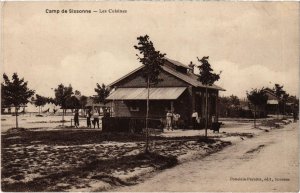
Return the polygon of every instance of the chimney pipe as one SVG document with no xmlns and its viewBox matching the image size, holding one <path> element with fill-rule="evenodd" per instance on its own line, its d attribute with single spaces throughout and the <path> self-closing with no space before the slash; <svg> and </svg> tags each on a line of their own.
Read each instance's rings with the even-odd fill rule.
<svg viewBox="0 0 300 193">
<path fill-rule="evenodd" d="M 192 63 L 192 60 L 188 66 L 191 68 L 190 71 L 192 73 L 194 73 L 194 68 L 195 64 Z"/>
</svg>

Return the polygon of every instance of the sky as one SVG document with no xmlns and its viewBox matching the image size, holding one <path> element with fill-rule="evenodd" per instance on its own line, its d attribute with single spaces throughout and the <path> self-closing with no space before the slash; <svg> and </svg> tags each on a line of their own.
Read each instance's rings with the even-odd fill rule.
<svg viewBox="0 0 300 193">
<path fill-rule="evenodd" d="M 133 47 L 137 42 L 137 36 L 148 34 L 153 42 L 156 49 L 166 54 L 168 58 L 187 64 L 191 61 L 197 64 L 197 57 L 208 56 L 213 69 L 217 72 L 222 71 L 220 80 L 216 84 L 226 89 L 220 96 L 236 95 L 241 98 L 246 97 L 246 92 L 253 88 L 272 87 L 277 83 L 284 85 L 284 89 L 290 94 L 299 96 L 299 2 L 184 2 L 131 2 L 6 2 L 1 4 L 1 15 L 2 19 L 1 34 L 1 71 L 11 76 L 15 71 L 26 80 L 30 88 L 36 90 L 37 95 L 54 96 L 53 90 L 60 83 L 67 85 L 71 84 L 73 88 L 88 96 L 96 94 L 94 90 L 96 83 L 109 84 L 141 65 L 136 58 L 137 51 Z M 46 9 L 51 10 L 73 9 L 78 10 L 92 10 L 92 13 L 46 13 Z M 116 9 L 126 10 L 127 13 L 95 13 L 100 10 Z"/>
</svg>

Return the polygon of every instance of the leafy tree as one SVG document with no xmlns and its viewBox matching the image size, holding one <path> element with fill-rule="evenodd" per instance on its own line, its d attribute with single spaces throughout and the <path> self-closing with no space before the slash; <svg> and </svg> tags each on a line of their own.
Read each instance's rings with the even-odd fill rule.
<svg viewBox="0 0 300 193">
<path fill-rule="evenodd" d="M 278 99 L 277 112 L 277 118 L 279 117 L 280 107 L 280 103 L 282 103 L 282 98 L 286 93 L 283 89 L 283 84 L 282 86 L 278 84 L 275 84 L 273 90 Z"/>
<path fill-rule="evenodd" d="M 96 87 L 97 86 L 95 89 L 94 89 L 97 94 L 97 95 L 94 99 L 95 102 L 98 103 L 103 103 L 105 102 L 105 98 L 109 95 L 110 91 L 110 89 L 104 84 L 101 85 L 97 83 Z"/>
<path fill-rule="evenodd" d="M 75 96 L 72 96 L 66 99 L 66 101 L 65 108 L 67 109 L 71 109 L 73 113 L 73 109 L 77 109 L 81 108 L 80 100 Z"/>
<path fill-rule="evenodd" d="M 252 91 L 248 92 L 246 92 L 247 96 L 247 97 L 250 102 L 254 107 L 254 128 L 256 128 L 256 111 L 258 107 L 261 107 L 267 104 L 268 97 L 267 96 L 265 92 L 264 93 L 264 88 L 260 89 L 253 89 Z"/>
<path fill-rule="evenodd" d="M 158 78 L 161 68 L 165 61 L 164 56 L 167 54 L 161 53 L 162 52 L 156 50 L 153 44 L 148 35 L 144 35 L 146 36 L 141 36 L 137 37 L 138 43 L 138 45 L 134 45 L 134 48 L 139 51 L 139 54 L 136 54 L 140 63 L 144 65 L 142 76 L 143 76 L 147 84 L 147 100 L 146 121 L 146 141 L 145 152 L 148 153 L 149 151 L 149 131 L 148 127 L 149 111 L 149 104 L 150 86 L 156 84 L 160 81 L 159 76 Z"/>
<path fill-rule="evenodd" d="M 232 95 L 228 97 L 224 96 L 225 97 L 219 97 L 219 102 L 220 100 L 219 106 L 220 104 L 220 109 L 224 115 L 228 116 L 228 113 L 233 111 L 230 111 L 233 109 L 237 110 L 240 104 L 240 99 L 236 96 L 234 95 Z"/>
<path fill-rule="evenodd" d="M 240 101 L 238 97 L 233 95 L 232 94 L 229 98 L 229 100 L 230 106 L 235 107 L 239 106 L 240 105 Z"/>
<path fill-rule="evenodd" d="M 227 117 L 228 115 L 229 105 L 230 107 L 229 102 L 229 97 L 223 96 L 222 98 L 220 95 L 219 100 L 220 114 Z"/>
<path fill-rule="evenodd" d="M 47 100 L 48 103 L 56 104 L 56 100 L 54 98 L 50 97 L 48 97 Z"/>
<path fill-rule="evenodd" d="M 206 95 L 205 99 L 206 103 L 205 108 L 205 117 L 206 115 L 205 122 L 205 137 L 207 137 L 207 133 L 208 117 L 208 86 L 212 86 L 214 83 L 214 82 L 219 80 L 220 78 L 220 72 L 219 74 L 213 73 L 213 69 L 211 67 L 210 63 L 208 62 L 209 56 L 205 56 L 201 59 L 200 60 L 197 56 L 198 62 L 202 63 L 198 67 L 200 71 L 199 77 L 198 79 L 205 87 L 205 91 Z"/>
<path fill-rule="evenodd" d="M 88 97 L 84 95 L 82 95 L 79 100 L 81 108 L 84 109 L 87 103 L 87 101 Z"/>
<path fill-rule="evenodd" d="M 65 110 L 67 106 L 66 107 L 66 103 L 67 99 L 71 97 L 73 93 L 73 89 L 71 85 L 70 85 L 67 87 L 62 84 L 61 84 L 54 90 L 55 94 L 55 101 L 57 105 L 60 105 L 63 110 L 62 119 L 64 125 L 64 120 Z"/>
<path fill-rule="evenodd" d="M 283 89 L 283 84 L 282 86 L 278 84 L 275 84 L 274 88 L 273 89 L 275 93 L 275 94 L 280 100 L 285 93 L 285 91 Z"/>
<path fill-rule="evenodd" d="M 16 124 L 16 128 L 18 128 L 18 109 L 19 109 L 21 105 L 26 105 L 29 101 L 28 99 L 32 97 L 33 96 L 35 91 L 34 90 L 30 90 L 27 86 L 28 81 L 24 81 L 24 78 L 19 78 L 17 74 L 18 73 L 14 73 L 11 81 L 5 73 L 3 75 L 4 82 L 1 85 L 1 99 L 4 100 L 6 106 L 12 106 L 15 108 Z"/>
<path fill-rule="evenodd" d="M 79 96 L 81 96 L 81 92 L 77 90 L 75 90 L 74 93 L 74 95 Z"/>
<path fill-rule="evenodd" d="M 282 97 L 283 109 L 283 115 L 287 114 L 286 113 L 286 103 L 289 97 L 289 94 L 285 93 L 285 95 L 284 93 Z"/>
<path fill-rule="evenodd" d="M 39 114 L 40 114 L 42 109 L 41 109 L 45 104 L 46 106 L 46 103 L 50 100 L 46 97 L 44 97 L 40 95 L 36 94 L 36 98 L 34 102 L 35 106 L 39 107 Z"/>
</svg>

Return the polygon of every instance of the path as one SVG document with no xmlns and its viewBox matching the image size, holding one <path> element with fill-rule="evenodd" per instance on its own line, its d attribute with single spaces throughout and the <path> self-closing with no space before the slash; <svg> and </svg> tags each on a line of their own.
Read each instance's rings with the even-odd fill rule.
<svg viewBox="0 0 300 193">
<path fill-rule="evenodd" d="M 298 191 L 298 123 L 293 123 L 282 129 L 274 130 L 262 134 L 252 139 L 247 139 L 229 147 L 220 152 L 207 157 L 201 160 L 187 162 L 170 169 L 164 171 L 160 173 L 140 184 L 134 186 L 122 187 L 112 191 L 118 191 L 125 192 L 129 191 L 138 192 L 165 191 L 207 191 L 211 192 L 226 191 L 246 191 L 250 192 L 259 191 L 279 191 L 283 192 L 294 191 Z M 258 181 L 258 178 L 264 179 L 269 178 L 274 181 Z M 276 177 L 285 181 L 276 181 Z"/>
</svg>

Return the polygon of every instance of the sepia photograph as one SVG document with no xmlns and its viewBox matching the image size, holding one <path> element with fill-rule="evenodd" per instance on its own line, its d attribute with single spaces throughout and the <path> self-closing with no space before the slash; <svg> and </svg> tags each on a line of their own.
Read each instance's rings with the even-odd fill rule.
<svg viewBox="0 0 300 193">
<path fill-rule="evenodd" d="M 57 1 L 50 2 L 34 1 L 1 1 L 1 8 L 1 163 L 1 191 L 6 192 L 299 192 L 299 122 L 300 2 L 268 1 Z"/>
</svg>

